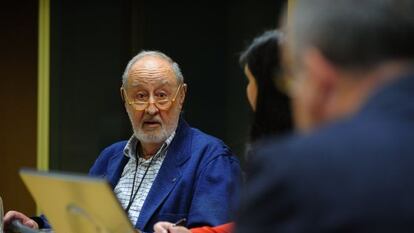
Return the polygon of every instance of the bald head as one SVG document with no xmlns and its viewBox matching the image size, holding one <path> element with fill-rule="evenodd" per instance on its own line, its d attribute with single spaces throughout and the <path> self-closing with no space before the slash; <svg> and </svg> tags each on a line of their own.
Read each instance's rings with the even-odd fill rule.
<svg viewBox="0 0 414 233">
<path fill-rule="evenodd" d="M 133 67 L 137 63 L 141 61 L 141 63 L 145 63 L 144 65 L 149 68 L 152 66 L 152 68 L 160 68 L 159 72 L 165 72 L 169 70 L 168 72 L 172 72 L 178 83 L 184 83 L 184 78 L 181 72 L 179 65 L 164 53 L 157 51 L 142 51 L 131 59 L 127 65 L 122 77 L 122 84 L 125 85 L 127 81 L 130 71 Z M 162 67 L 159 66 L 162 65 Z"/>
</svg>

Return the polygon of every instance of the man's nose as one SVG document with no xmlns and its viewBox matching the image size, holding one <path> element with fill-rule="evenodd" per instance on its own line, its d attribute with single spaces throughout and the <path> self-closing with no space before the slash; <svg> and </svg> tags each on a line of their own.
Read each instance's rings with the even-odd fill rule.
<svg viewBox="0 0 414 233">
<path fill-rule="evenodd" d="M 145 110 L 146 113 L 152 115 L 154 115 L 158 113 L 159 111 L 159 110 L 156 105 L 154 100 L 151 98 L 148 103 L 148 105 L 146 109 Z"/>
</svg>

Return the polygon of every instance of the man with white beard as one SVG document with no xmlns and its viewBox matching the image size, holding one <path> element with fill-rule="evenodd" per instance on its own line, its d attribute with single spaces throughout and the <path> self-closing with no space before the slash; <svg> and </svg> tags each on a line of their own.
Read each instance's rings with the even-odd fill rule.
<svg viewBox="0 0 414 233">
<path fill-rule="evenodd" d="M 134 134 L 128 141 L 118 142 L 104 149 L 90 170 L 90 175 L 104 177 L 111 183 L 115 193 L 136 229 L 147 232 L 152 231 L 153 224 L 159 221 L 166 221 L 175 222 L 183 218 L 187 219 L 186 226 L 191 227 L 209 225 L 213 226 L 231 221 L 231 214 L 238 199 L 241 172 L 238 160 L 221 140 L 217 139 L 189 126 L 180 115 L 185 99 L 187 88 L 178 64 L 166 55 L 157 51 L 143 51 L 134 57 L 128 64 L 123 75 L 121 93 L 128 114 L 131 122 Z M 6 216 L 6 224 L 17 218 L 29 227 L 38 228 L 51 228 L 45 218 L 28 218 L 24 215 L 15 211 L 10 211 Z"/>
</svg>

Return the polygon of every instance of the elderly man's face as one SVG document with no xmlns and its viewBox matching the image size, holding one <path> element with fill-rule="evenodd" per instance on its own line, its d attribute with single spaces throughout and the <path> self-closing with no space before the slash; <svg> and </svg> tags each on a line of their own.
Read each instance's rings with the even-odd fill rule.
<svg viewBox="0 0 414 233">
<path fill-rule="evenodd" d="M 127 98 L 131 100 L 139 99 L 143 97 L 148 98 L 149 104 L 143 111 L 137 110 L 133 105 L 125 104 L 134 131 L 134 135 L 143 143 L 161 143 L 167 139 L 177 127 L 178 122 L 185 96 L 185 87 L 178 90 L 179 84 L 177 80 L 170 64 L 162 58 L 155 56 L 149 56 L 142 58 L 133 65 L 129 72 L 127 82 L 124 86 Z M 167 110 L 160 110 L 154 102 L 158 97 L 168 96 L 171 100 L 177 93 L 177 98 Z"/>
</svg>

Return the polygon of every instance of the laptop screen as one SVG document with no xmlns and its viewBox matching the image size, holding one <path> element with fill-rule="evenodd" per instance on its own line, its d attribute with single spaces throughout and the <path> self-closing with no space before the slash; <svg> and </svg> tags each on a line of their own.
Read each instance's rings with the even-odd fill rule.
<svg viewBox="0 0 414 233">
<path fill-rule="evenodd" d="M 111 187 L 105 179 L 91 177 L 84 175 L 56 172 L 46 172 L 29 169 L 22 169 L 19 173 L 41 211 L 45 214 L 56 233 L 89 233 L 93 232 L 112 233 L 128 233 L 136 232 L 113 192 Z"/>
</svg>

